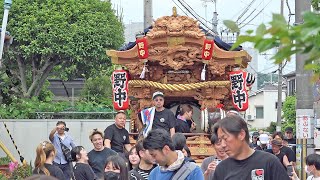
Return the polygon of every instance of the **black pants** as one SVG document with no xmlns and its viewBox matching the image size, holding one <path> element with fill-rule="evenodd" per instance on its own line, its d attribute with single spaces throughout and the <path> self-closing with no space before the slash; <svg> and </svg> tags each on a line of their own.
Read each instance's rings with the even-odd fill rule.
<svg viewBox="0 0 320 180">
<path fill-rule="evenodd" d="M 70 180 L 72 176 L 72 171 L 71 167 L 72 165 L 71 163 L 63 164 L 59 164 L 55 162 L 53 162 L 53 164 L 60 168 L 62 171 L 64 175 L 65 179 L 66 180 Z"/>
</svg>

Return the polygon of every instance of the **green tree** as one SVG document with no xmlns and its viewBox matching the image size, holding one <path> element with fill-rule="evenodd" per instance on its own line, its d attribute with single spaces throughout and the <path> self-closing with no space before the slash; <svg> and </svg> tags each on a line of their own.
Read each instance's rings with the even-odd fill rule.
<svg viewBox="0 0 320 180">
<path fill-rule="evenodd" d="M 282 109 L 283 115 L 284 120 L 282 124 L 282 130 L 284 131 L 287 127 L 291 127 L 295 129 L 296 113 L 296 97 L 294 96 L 290 96 L 286 97 L 285 101 L 284 101 Z"/>
<path fill-rule="evenodd" d="M 44 84 L 49 75 L 65 79 L 82 75 L 86 77 L 96 73 L 96 69 L 110 66 L 111 62 L 105 53 L 105 49 L 115 49 L 121 46 L 124 42 L 123 33 L 123 27 L 114 14 L 110 2 L 103 2 L 99 0 L 70 0 L 66 1 L 60 0 L 35 0 L 31 1 L 19 0 L 15 0 L 10 11 L 9 20 L 7 30 L 11 33 L 14 38 L 13 43 L 4 55 L 4 66 L 2 70 L 7 78 L 7 86 L 14 89 L 13 93 L 28 98 L 39 95 Z"/>
<path fill-rule="evenodd" d="M 285 19 L 282 15 L 278 14 L 273 14 L 272 20 L 267 27 L 265 24 L 260 24 L 253 35 L 254 30 L 248 30 L 245 35 L 240 35 L 232 48 L 236 47 L 244 42 L 252 42 L 254 46 L 259 52 L 263 52 L 273 48 L 278 48 L 278 51 L 272 58 L 276 64 L 286 60 L 290 60 L 291 55 L 298 53 L 309 53 L 309 58 L 306 62 L 305 69 L 314 71 L 316 75 L 320 75 L 320 67 L 319 63 L 320 55 L 320 14 L 312 12 L 306 12 L 303 17 L 305 23 L 294 26 L 288 25 Z M 224 23 L 233 31 L 239 32 L 238 26 L 233 22 L 227 19 Z"/>
<path fill-rule="evenodd" d="M 284 101 L 282 109 L 283 113 L 283 117 L 285 120 L 286 121 L 291 122 L 289 123 L 294 124 L 296 119 L 296 97 L 294 96 L 289 96 L 287 97 L 286 97 L 285 101 Z"/>
</svg>

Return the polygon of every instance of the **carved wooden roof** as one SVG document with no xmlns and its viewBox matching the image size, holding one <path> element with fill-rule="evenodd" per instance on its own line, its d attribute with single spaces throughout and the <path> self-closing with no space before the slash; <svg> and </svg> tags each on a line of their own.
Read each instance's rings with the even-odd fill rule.
<svg viewBox="0 0 320 180">
<path fill-rule="evenodd" d="M 238 51 L 226 51 L 220 48 L 215 43 L 214 46 L 212 59 L 208 61 L 202 60 L 201 56 L 202 48 L 205 38 L 206 38 L 204 32 L 199 27 L 199 23 L 195 20 L 186 16 L 177 16 L 174 15 L 170 16 L 165 16 L 158 19 L 154 22 L 153 27 L 147 34 L 146 36 L 148 43 L 149 56 L 147 61 L 151 64 L 165 67 L 169 69 L 177 70 L 188 69 L 188 67 L 196 66 L 196 65 L 200 66 L 204 63 L 208 64 L 208 69 L 214 73 L 220 75 L 225 73 L 225 67 L 230 66 L 239 65 L 243 68 L 246 68 L 248 64 L 251 60 L 251 56 L 244 50 Z M 128 50 L 124 51 L 108 50 L 107 53 L 112 59 L 112 63 L 128 66 L 131 74 L 136 67 L 137 73 L 141 72 L 143 61 L 138 59 L 137 46 L 136 44 L 134 47 Z"/>
</svg>

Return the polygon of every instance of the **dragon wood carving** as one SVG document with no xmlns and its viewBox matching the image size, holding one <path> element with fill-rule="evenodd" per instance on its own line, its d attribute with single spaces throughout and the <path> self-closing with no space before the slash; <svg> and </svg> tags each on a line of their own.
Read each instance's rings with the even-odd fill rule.
<svg viewBox="0 0 320 180">
<path fill-rule="evenodd" d="M 193 66 L 195 61 L 201 62 L 201 47 L 189 46 L 188 47 L 181 45 L 177 45 L 179 46 L 169 47 L 159 47 L 151 48 L 149 51 L 150 56 L 153 56 L 152 61 L 157 61 L 159 62 L 161 66 L 168 66 L 175 70 L 178 70 L 185 66 Z"/>
<path fill-rule="evenodd" d="M 185 16 L 165 16 L 158 19 L 154 22 L 153 27 L 146 35 L 152 39 L 170 36 L 173 37 L 183 36 L 188 37 L 195 38 L 199 39 L 205 35 L 199 28 L 199 23 L 195 20 L 189 17 Z"/>
</svg>

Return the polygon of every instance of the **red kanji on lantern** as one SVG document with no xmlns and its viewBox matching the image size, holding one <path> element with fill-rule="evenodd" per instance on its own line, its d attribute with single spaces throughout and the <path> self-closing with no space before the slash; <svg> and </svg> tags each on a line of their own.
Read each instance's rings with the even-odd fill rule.
<svg viewBox="0 0 320 180">
<path fill-rule="evenodd" d="M 236 108 L 240 111 L 245 111 L 247 108 L 248 110 L 248 93 L 246 87 L 247 87 L 248 75 L 249 73 L 246 72 L 241 70 L 238 70 L 230 72 L 229 76 L 231 84 L 231 94 L 233 105 Z"/>
<path fill-rule="evenodd" d="M 115 70 L 112 74 L 112 80 L 113 98 L 113 105 L 115 110 L 125 110 L 129 108 L 128 90 L 128 86 L 129 76 L 127 71 L 123 70 Z"/>
<path fill-rule="evenodd" d="M 138 51 L 138 55 L 140 59 L 147 59 L 149 55 L 148 52 L 148 46 L 147 39 L 144 37 L 137 37 L 136 42 Z"/>
<path fill-rule="evenodd" d="M 212 37 L 208 37 L 208 38 L 204 40 L 204 42 L 202 50 L 202 59 L 207 60 L 211 60 L 213 52 L 214 45 L 214 41 Z"/>
</svg>

